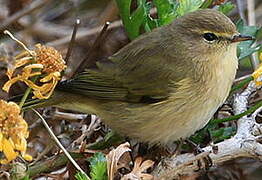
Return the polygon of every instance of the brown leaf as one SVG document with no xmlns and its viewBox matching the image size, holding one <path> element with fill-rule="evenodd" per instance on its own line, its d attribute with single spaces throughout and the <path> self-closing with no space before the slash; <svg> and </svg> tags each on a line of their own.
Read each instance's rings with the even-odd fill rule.
<svg viewBox="0 0 262 180">
<path fill-rule="evenodd" d="M 109 180 L 113 180 L 114 176 L 114 175 L 120 167 L 119 164 L 120 158 L 126 153 L 130 151 L 131 151 L 130 146 L 131 145 L 127 142 L 120 145 L 115 149 L 111 150 L 107 156 L 106 155 L 107 161 L 107 168 L 108 172 Z"/>
<path fill-rule="evenodd" d="M 153 166 L 154 162 L 152 160 L 148 160 L 142 161 L 142 157 L 137 157 L 139 158 L 136 158 L 133 170 L 128 174 L 124 176 L 120 179 L 123 180 L 153 180 L 154 178 L 154 176 L 143 172 L 145 171 L 149 168 Z"/>
</svg>

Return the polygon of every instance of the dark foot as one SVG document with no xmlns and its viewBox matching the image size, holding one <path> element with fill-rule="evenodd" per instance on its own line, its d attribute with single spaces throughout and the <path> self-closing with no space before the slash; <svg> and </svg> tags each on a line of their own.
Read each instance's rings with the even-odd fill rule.
<svg viewBox="0 0 262 180">
<path fill-rule="evenodd" d="M 211 168 L 213 164 L 211 157 L 210 159 L 209 155 L 205 157 L 204 156 L 202 160 L 198 160 L 197 162 L 198 166 L 198 169 L 195 171 L 198 171 L 202 169 L 203 168 L 200 168 L 204 166 L 204 168 L 206 171 L 209 170 L 210 166 Z M 204 152 L 200 147 L 200 146 L 195 143 L 192 141 L 188 139 L 186 140 L 185 141 L 185 142 L 192 146 L 194 150 L 194 155 L 197 155 Z M 204 163 L 204 165 L 201 164 Z"/>
</svg>

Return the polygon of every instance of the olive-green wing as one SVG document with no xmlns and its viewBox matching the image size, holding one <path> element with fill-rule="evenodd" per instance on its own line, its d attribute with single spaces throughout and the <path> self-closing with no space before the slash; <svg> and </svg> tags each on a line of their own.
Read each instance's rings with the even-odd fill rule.
<svg viewBox="0 0 262 180">
<path fill-rule="evenodd" d="M 117 53 L 104 61 L 98 61 L 96 64 L 96 68 L 91 69 L 87 69 L 82 73 L 78 75 L 73 79 L 68 81 L 63 82 L 57 87 L 61 90 L 84 95 L 94 98 L 115 100 L 134 101 L 139 101 L 149 99 L 155 99 L 155 100 L 167 98 L 171 92 L 175 90 L 175 83 L 183 78 L 178 68 L 175 67 L 176 57 L 174 60 L 174 55 L 170 56 L 166 47 L 168 42 L 163 38 L 168 38 L 166 34 L 160 30 L 156 30 L 135 40 L 123 48 Z M 174 49 L 171 53 L 176 53 Z M 161 43 L 158 42 L 162 39 Z"/>
</svg>

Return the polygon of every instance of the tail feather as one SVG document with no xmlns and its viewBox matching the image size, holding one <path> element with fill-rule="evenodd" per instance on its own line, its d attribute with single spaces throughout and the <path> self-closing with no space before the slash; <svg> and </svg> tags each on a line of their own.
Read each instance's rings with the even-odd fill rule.
<svg viewBox="0 0 262 180">
<path fill-rule="evenodd" d="M 24 110 L 26 110 L 34 108 L 39 108 L 46 107 L 48 106 L 47 102 L 49 101 L 47 100 L 34 99 L 31 99 L 27 100 L 24 104 L 22 108 Z"/>
<path fill-rule="evenodd" d="M 32 94 L 30 94 L 22 107 L 23 110 L 28 110 L 34 108 L 40 108 L 50 106 L 51 106 L 55 103 L 51 103 L 53 102 L 53 98 L 52 97 L 49 99 L 34 99 L 32 98 Z M 18 104 L 21 102 L 22 98 L 24 95 L 25 94 L 19 94 L 21 95 L 14 96 L 8 99 L 10 101 L 16 102 Z"/>
</svg>

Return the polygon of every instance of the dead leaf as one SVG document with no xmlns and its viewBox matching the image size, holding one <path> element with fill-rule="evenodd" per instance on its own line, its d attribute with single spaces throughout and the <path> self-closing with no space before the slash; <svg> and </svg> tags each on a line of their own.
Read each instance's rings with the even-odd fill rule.
<svg viewBox="0 0 262 180">
<path fill-rule="evenodd" d="M 107 161 L 107 168 L 109 180 L 113 180 L 115 174 L 119 168 L 123 167 L 123 165 L 120 165 L 119 162 L 122 156 L 123 159 L 123 155 L 128 152 L 131 151 L 130 146 L 131 145 L 127 142 L 120 145 L 115 149 L 111 150 L 107 156 L 106 155 Z M 129 160 L 127 163 L 128 163 L 131 161 Z"/>
<path fill-rule="evenodd" d="M 153 166 L 154 162 L 151 160 L 147 160 L 143 161 L 142 158 L 143 157 L 140 157 L 136 158 L 133 170 L 128 174 L 124 176 L 120 179 L 123 180 L 153 180 L 154 178 L 154 176 L 147 173 L 144 173 L 147 169 Z"/>
</svg>

